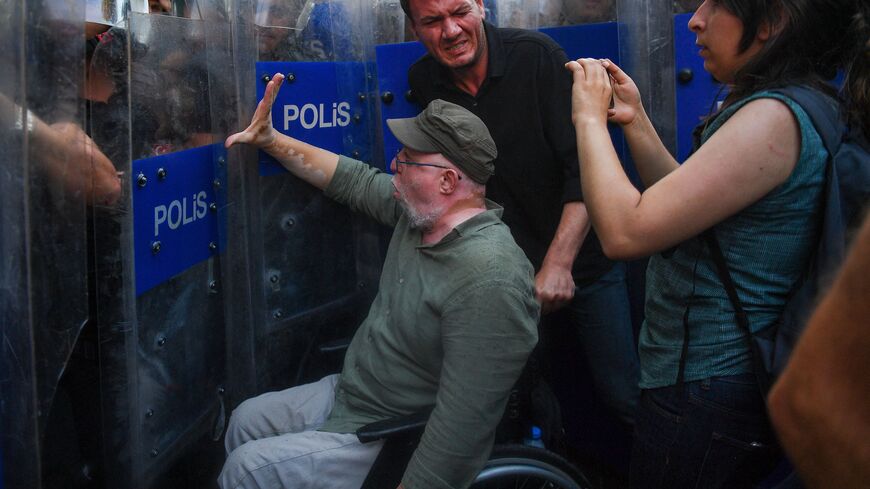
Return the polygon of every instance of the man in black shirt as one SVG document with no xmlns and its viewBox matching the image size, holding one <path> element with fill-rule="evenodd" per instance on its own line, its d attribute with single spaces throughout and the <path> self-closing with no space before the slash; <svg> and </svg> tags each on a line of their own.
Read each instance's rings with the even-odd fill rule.
<svg viewBox="0 0 870 489">
<path fill-rule="evenodd" d="M 625 423 L 631 424 L 638 395 L 638 366 L 629 313 L 623 266 L 607 259 L 591 226 L 581 194 L 575 135 L 571 121 L 571 77 L 564 68 L 567 58 L 562 48 L 545 35 L 532 31 L 494 27 L 486 22 L 482 0 L 400 0 L 411 26 L 429 52 L 409 69 L 410 87 L 421 107 L 438 97 L 465 107 L 486 122 L 500 150 L 495 173 L 487 185 L 487 195 L 505 207 L 503 219 L 536 269 L 536 293 L 544 314 L 559 311 L 543 319 L 542 344 L 549 334 L 547 323 L 569 323 L 576 326 L 598 393 Z"/>
</svg>

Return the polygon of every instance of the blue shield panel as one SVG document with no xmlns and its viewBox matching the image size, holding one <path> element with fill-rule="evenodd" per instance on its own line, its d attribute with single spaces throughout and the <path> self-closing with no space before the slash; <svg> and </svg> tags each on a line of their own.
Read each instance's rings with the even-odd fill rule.
<svg viewBox="0 0 870 489">
<path fill-rule="evenodd" d="M 618 26 L 616 22 L 601 23 L 545 28 L 540 29 L 540 32 L 545 33 L 556 41 L 565 51 L 568 59 L 588 58 L 609 59 L 618 65 L 622 65 L 619 54 Z M 621 130 L 616 124 L 610 124 L 608 128 L 617 153 L 624 163 L 625 161 L 624 139 Z M 629 172 L 634 173 L 633 167 Z"/>
<path fill-rule="evenodd" d="M 380 167 L 388 170 L 390 161 L 401 147 L 399 141 L 394 137 L 386 124 L 386 119 L 414 117 L 422 109 L 410 101 L 406 95 L 409 91 L 407 74 L 410 67 L 414 62 L 426 53 L 424 46 L 418 42 L 405 42 L 407 43 L 388 44 L 376 46 L 377 70 L 381 100 L 382 129 L 384 136 L 384 153 Z"/>
<path fill-rule="evenodd" d="M 220 143 L 155 157 L 133 161 L 133 177 L 134 248 L 137 296 L 216 253 L 219 248 L 216 191 L 224 184 L 215 170 L 216 163 L 225 161 L 225 151 Z"/>
<path fill-rule="evenodd" d="M 287 77 L 275 101 L 272 111 L 273 124 L 278 131 L 318 147 L 364 160 L 368 157 L 366 149 L 369 145 L 366 129 L 366 83 L 365 64 L 361 62 L 258 62 L 256 66 L 257 86 L 257 98 L 262 100 L 269 77 L 278 72 L 284 73 Z M 279 174 L 285 171 L 275 159 L 260 150 L 259 154 L 260 176 Z"/>
</svg>

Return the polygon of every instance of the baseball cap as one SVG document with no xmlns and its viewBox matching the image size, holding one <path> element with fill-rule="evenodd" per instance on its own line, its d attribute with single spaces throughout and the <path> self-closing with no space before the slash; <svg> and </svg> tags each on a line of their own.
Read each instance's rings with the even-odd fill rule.
<svg viewBox="0 0 870 489">
<path fill-rule="evenodd" d="M 441 153 L 474 181 L 484 184 L 494 172 L 494 160 L 497 155 L 497 149 L 489 131 L 481 119 L 463 107 L 440 99 L 435 99 L 423 111 L 414 118 L 388 119 L 387 124 L 394 135 L 404 146 L 420 152 L 429 153 Z"/>
</svg>

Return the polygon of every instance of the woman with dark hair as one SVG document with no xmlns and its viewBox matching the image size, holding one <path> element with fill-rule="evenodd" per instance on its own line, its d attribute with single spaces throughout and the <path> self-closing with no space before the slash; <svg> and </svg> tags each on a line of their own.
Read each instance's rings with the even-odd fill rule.
<svg viewBox="0 0 870 489">
<path fill-rule="evenodd" d="M 637 87 L 621 69 L 608 60 L 581 59 L 567 63 L 574 76 L 573 119 L 577 135 L 584 199 L 607 256 L 624 259 L 651 255 L 647 274 L 646 318 L 639 339 L 642 396 L 636 420 L 636 436 L 631 469 L 631 487 L 691 488 L 750 487 L 764 477 L 778 458 L 775 439 L 753 371 L 751 353 L 701 233 L 713 226 L 753 332 L 777 322 L 789 293 L 805 269 L 820 228 L 827 151 L 806 112 L 795 101 L 769 91 L 777 87 L 805 85 L 835 97 L 837 92 L 826 83 L 840 68 L 848 73 L 845 93 L 851 108 L 851 124 L 867 133 L 868 110 L 866 59 L 867 23 L 866 0 L 707 0 L 700 5 L 690 21 L 706 70 L 730 89 L 723 106 L 703 123 L 695 153 L 680 166 L 664 148 L 643 108 Z M 621 124 L 646 191 L 638 192 L 624 173 L 607 131 L 607 120 Z"/>
</svg>

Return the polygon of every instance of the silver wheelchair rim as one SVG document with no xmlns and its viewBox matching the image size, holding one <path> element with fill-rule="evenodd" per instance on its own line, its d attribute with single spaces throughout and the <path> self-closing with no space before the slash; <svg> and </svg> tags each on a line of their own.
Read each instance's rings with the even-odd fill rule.
<svg viewBox="0 0 870 489">
<path fill-rule="evenodd" d="M 556 467 L 548 463 L 527 458 L 506 458 L 490 461 L 494 464 L 486 466 L 475 479 L 473 483 L 485 483 L 500 477 L 515 476 L 537 477 L 547 482 L 558 484 L 563 488 L 568 489 L 583 489 L 572 478 Z"/>
</svg>

